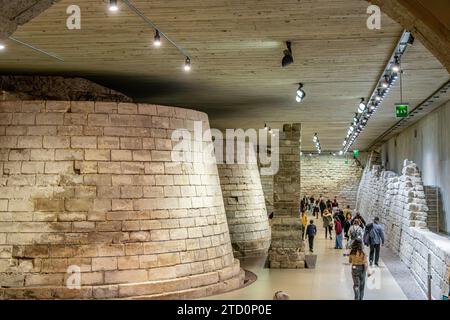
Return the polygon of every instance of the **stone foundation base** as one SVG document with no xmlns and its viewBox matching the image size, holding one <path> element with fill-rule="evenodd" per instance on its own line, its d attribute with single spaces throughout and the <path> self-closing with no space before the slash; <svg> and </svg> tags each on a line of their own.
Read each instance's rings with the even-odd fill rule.
<svg viewBox="0 0 450 320">
<path fill-rule="evenodd" d="M 249 241 L 243 242 L 238 242 L 232 243 L 234 257 L 239 258 L 266 256 L 271 242 L 270 238 L 265 239 L 261 239 L 257 241 L 247 242 Z"/>
<path fill-rule="evenodd" d="M 292 269 L 305 268 L 305 256 L 303 252 L 299 249 L 295 248 L 279 248 L 275 249 L 271 249 L 269 252 L 269 268 L 287 268 Z"/>
<path fill-rule="evenodd" d="M 0 288 L 0 300 L 13 299 L 42 299 L 46 300 L 53 299 L 193 299 L 222 293 L 238 289 L 244 285 L 245 273 L 240 267 L 239 260 L 235 259 L 233 265 L 218 271 L 164 281 L 155 281 L 99 286 L 84 286 L 80 289 L 70 289 L 63 287 L 48 286 L 40 287 Z"/>
<path fill-rule="evenodd" d="M 269 268 L 305 268 L 305 256 L 304 243 L 301 237 L 301 227 L 299 218 L 282 216 L 280 217 L 274 217 L 272 228 L 272 242 L 269 251 Z"/>
</svg>

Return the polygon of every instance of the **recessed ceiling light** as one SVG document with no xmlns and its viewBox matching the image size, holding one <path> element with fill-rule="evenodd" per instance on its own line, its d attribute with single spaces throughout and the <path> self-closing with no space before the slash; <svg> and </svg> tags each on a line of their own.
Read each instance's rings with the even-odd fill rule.
<svg viewBox="0 0 450 320">
<path fill-rule="evenodd" d="M 3 43 L 0 43 L 0 50 L 4 50 L 6 47 Z"/>
</svg>

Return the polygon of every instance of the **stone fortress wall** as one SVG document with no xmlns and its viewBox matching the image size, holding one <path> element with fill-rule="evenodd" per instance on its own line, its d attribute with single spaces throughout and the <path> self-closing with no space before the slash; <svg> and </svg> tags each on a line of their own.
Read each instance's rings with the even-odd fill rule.
<svg viewBox="0 0 450 320">
<path fill-rule="evenodd" d="M 224 150 L 230 142 L 234 149 L 234 163 L 226 163 L 218 164 L 218 168 L 225 208 L 231 240 L 235 257 L 246 257 L 266 255 L 270 245 L 271 240 L 271 236 L 264 196 L 262 188 L 259 170 L 255 153 L 254 146 L 241 142 L 223 140 Z M 246 150 L 246 155 L 245 161 L 237 161 L 237 150 Z M 226 152 L 224 152 L 224 159 L 226 159 Z M 242 149 L 239 145 L 243 145 Z"/>
<path fill-rule="evenodd" d="M 210 127 L 206 114 L 187 109 L 141 104 L 108 102 L 26 101 L 1 101 L 0 109 L 0 299 L 29 298 L 82 298 L 91 299 L 114 298 L 192 298 L 215 294 L 240 287 L 243 282 L 243 272 L 233 255 L 223 202 L 217 166 L 209 163 L 189 161 L 175 162 L 170 155 L 173 145 L 171 134 L 176 128 L 187 128 L 192 131 L 194 121 L 202 121 L 204 128 Z M 71 275 L 67 270 L 72 265 L 81 271 L 81 288 L 68 290 L 66 283 Z M 212 144 L 209 139 L 202 144 Z"/>
<path fill-rule="evenodd" d="M 321 193 L 325 200 L 337 197 L 340 207 L 344 208 L 349 204 L 353 210 L 355 208 L 358 188 L 359 183 L 362 172 L 362 167 L 354 158 L 346 159 L 340 156 L 325 155 L 315 156 L 311 156 L 304 154 L 301 158 L 301 197 L 305 196 L 309 197 L 312 195 L 317 200 Z"/>
<path fill-rule="evenodd" d="M 358 192 L 357 208 L 367 220 L 371 220 L 377 215 L 385 230 L 387 246 L 393 250 L 410 269 L 415 279 L 423 290 L 427 292 L 428 254 L 431 253 L 432 293 L 434 298 L 441 299 L 442 295 L 447 295 L 449 290 L 450 256 L 450 239 L 432 232 L 428 230 L 426 222 L 428 209 L 426 202 L 420 171 L 417 165 L 411 161 L 405 160 L 401 176 L 389 171 L 383 171 L 375 162 L 369 161 L 364 171 Z"/>
</svg>

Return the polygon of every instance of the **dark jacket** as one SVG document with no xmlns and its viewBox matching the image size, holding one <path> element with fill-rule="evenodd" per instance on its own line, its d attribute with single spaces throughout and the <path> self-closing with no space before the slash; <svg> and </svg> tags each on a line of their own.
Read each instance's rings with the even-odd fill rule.
<svg viewBox="0 0 450 320">
<path fill-rule="evenodd" d="M 314 224 L 310 224 L 307 226 L 306 233 L 309 236 L 315 236 L 317 232 L 317 229 L 315 225 Z"/>
<path fill-rule="evenodd" d="M 367 225 L 368 239 L 368 244 L 371 245 L 375 245 L 384 244 L 384 240 L 385 241 L 383 228 L 377 223 L 371 223 Z"/>
</svg>

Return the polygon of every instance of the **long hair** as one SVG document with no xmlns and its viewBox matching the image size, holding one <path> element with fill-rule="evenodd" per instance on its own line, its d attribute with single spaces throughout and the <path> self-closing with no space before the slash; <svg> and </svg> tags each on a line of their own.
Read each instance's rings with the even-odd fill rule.
<svg viewBox="0 0 450 320">
<path fill-rule="evenodd" d="M 355 239 L 352 243 L 351 248 L 350 255 L 355 255 L 360 254 L 365 255 L 364 250 L 363 252 L 363 248 L 362 241 L 359 239 Z"/>
</svg>

